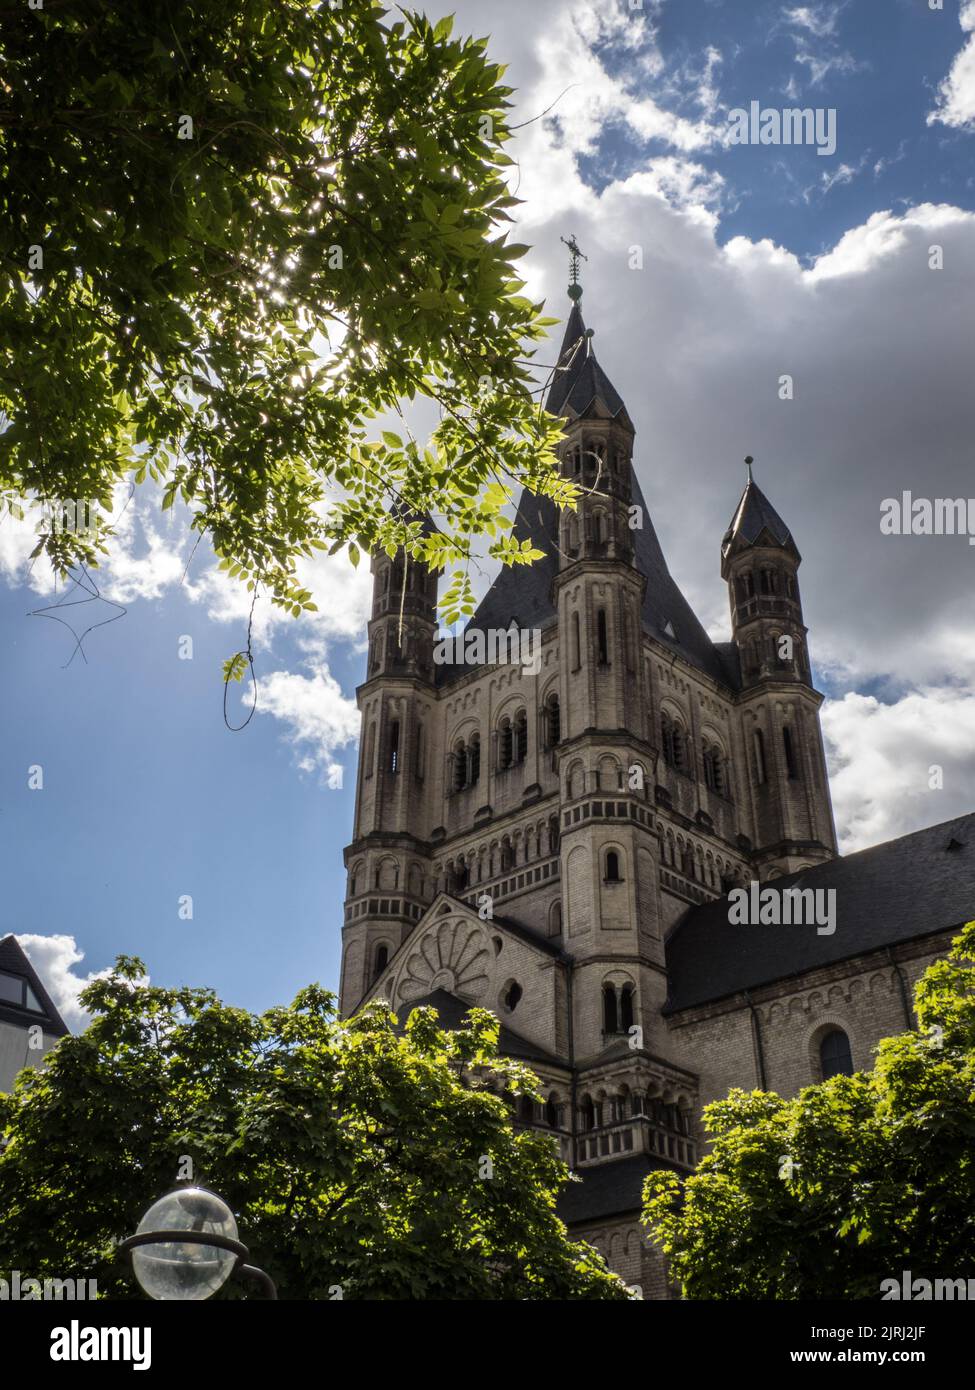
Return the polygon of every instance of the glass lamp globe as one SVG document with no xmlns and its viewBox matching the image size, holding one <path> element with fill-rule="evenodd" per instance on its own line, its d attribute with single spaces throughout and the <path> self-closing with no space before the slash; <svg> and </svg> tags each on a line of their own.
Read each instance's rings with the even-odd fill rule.
<svg viewBox="0 0 975 1390">
<path fill-rule="evenodd" d="M 212 1296 L 226 1281 L 233 1270 L 237 1256 L 231 1251 L 193 1242 L 191 1233 L 212 1234 L 237 1240 L 238 1230 L 232 1211 L 219 1197 L 201 1188 L 186 1188 L 172 1192 L 155 1203 L 139 1222 L 138 1232 L 187 1230 L 187 1241 L 143 1245 L 132 1250 L 131 1256 L 134 1276 L 150 1298 L 161 1301 L 204 1300 Z"/>
</svg>

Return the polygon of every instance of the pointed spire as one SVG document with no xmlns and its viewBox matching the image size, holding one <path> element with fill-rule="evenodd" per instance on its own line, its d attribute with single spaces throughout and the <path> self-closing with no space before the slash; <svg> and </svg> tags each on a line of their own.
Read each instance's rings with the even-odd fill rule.
<svg viewBox="0 0 975 1390">
<path fill-rule="evenodd" d="M 790 530 L 754 480 L 753 471 L 754 459 L 749 455 L 744 459 L 748 474 L 748 479 L 731 522 L 722 542 L 722 554 L 726 555 L 734 544 L 739 547 L 756 545 L 761 540 L 763 544 L 796 550 Z"/>
<path fill-rule="evenodd" d="M 572 305 L 556 367 L 545 404 L 549 413 L 567 415 L 573 419 L 588 415 L 596 415 L 613 418 L 621 414 L 628 419 L 623 401 L 596 359 L 592 346 L 593 330 L 586 328 L 579 303 L 581 288 L 575 285 L 579 292 Z"/>
</svg>

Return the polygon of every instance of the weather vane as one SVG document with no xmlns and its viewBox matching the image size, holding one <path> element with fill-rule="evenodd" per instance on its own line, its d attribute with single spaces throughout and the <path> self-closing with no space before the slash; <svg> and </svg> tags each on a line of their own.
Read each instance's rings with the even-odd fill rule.
<svg viewBox="0 0 975 1390">
<path fill-rule="evenodd" d="M 748 473 L 748 478 L 750 482 L 752 479 L 752 474 L 753 458 L 750 454 L 744 460 Z"/>
<path fill-rule="evenodd" d="M 572 300 L 577 301 L 582 297 L 582 288 L 579 282 L 579 263 L 580 259 L 588 261 L 588 259 L 578 246 L 575 236 L 573 235 L 568 239 L 561 236 L 560 240 L 568 247 L 570 254 L 570 282 L 567 293 Z"/>
</svg>

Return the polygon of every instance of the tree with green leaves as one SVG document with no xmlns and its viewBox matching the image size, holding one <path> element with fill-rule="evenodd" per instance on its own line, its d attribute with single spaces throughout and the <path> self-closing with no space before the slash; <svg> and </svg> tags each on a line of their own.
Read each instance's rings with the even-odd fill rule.
<svg viewBox="0 0 975 1390">
<path fill-rule="evenodd" d="M 95 1017 L 83 1034 L 63 1038 L 41 1069 L 21 1071 L 11 1095 L 0 1095 L 0 1268 L 20 1270 L 25 1278 L 96 1278 L 100 1293 L 114 1299 L 142 1296 L 113 1247 L 133 1231 L 146 1209 L 188 1171 L 229 1203 L 254 1260 L 272 1276 L 285 1299 L 425 1299 L 474 1300 L 627 1299 L 628 1291 L 591 1247 L 571 1241 L 555 1211 L 556 1195 L 569 1176 L 550 1136 L 512 1126 L 513 1097 L 538 1091 L 530 1070 L 497 1055 L 498 1019 L 474 1009 L 464 1030 L 444 1031 L 431 1008 L 417 1009 L 400 1028 L 386 1004 L 373 1004 L 352 1020 L 338 1020 L 332 997 L 315 985 L 302 991 L 291 1005 L 256 1015 L 225 1005 L 208 989 L 151 987 L 138 960 L 120 957 L 111 975 L 88 985 L 81 999 Z M 220 1297 L 241 1297 L 247 1287 L 231 1282 Z"/>
<path fill-rule="evenodd" d="M 965 1278 L 975 1264 L 975 922 L 954 941 L 950 955 L 927 969 L 914 991 L 918 1030 L 881 1041 L 872 1071 L 835 1076 L 789 1100 L 770 1093 L 736 1091 L 705 1109 L 704 1122 L 712 1146 L 693 1175 L 683 1180 L 672 1173 L 654 1172 L 645 1183 L 644 1224 L 669 1258 L 671 1274 L 691 1299 L 879 1299 L 885 1279 L 901 1281 L 904 1270 L 921 1279 Z"/>
<path fill-rule="evenodd" d="M 530 563 L 539 553 L 511 538 L 504 508 L 519 484 L 566 504 L 576 493 L 553 464 L 558 425 L 537 404 L 529 356 L 550 322 L 527 297 L 512 265 L 527 249 L 506 240 L 513 199 L 506 184 L 509 90 L 482 40 L 452 37 L 452 24 L 402 10 L 387 15 L 377 0 L 147 0 L 121 7 L 106 0 L 46 0 L 42 8 L 4 4 L 0 50 L 0 509 L 42 500 L 54 509 L 38 544 L 62 575 L 107 553 L 119 486 L 155 481 L 167 509 L 179 498 L 230 574 L 296 615 L 315 605 L 296 577 L 295 562 L 322 548 L 406 553 L 440 570 L 454 566 L 443 617 L 449 622 L 474 607 L 466 566 L 474 546 L 510 563 Z M 375 417 L 425 399 L 436 413 L 432 436 L 417 440 L 406 423 L 380 432 Z M 97 502 L 103 517 L 96 528 L 58 524 L 63 499 Z"/>
</svg>

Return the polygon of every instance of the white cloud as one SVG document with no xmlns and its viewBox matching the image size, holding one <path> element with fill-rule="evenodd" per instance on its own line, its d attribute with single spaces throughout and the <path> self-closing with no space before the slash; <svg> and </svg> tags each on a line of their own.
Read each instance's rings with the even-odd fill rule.
<svg viewBox="0 0 975 1390">
<path fill-rule="evenodd" d="M 831 35 L 835 32 L 839 5 L 818 5 L 791 7 L 784 12 L 785 21 L 797 28 L 806 30 L 817 38 Z"/>
<path fill-rule="evenodd" d="M 927 124 L 940 123 L 950 127 L 975 130 L 975 0 L 963 0 L 959 15 L 961 27 L 969 36 L 952 63 L 952 67 L 938 88 L 938 104 L 927 116 Z"/>
<path fill-rule="evenodd" d="M 325 667 L 309 663 L 311 675 L 304 675 L 280 670 L 259 678 L 258 712 L 274 715 L 286 725 L 286 739 L 297 748 L 299 768 L 305 772 L 319 771 L 328 786 L 341 786 L 342 769 L 337 754 L 358 738 L 360 718 L 355 701 L 344 696 L 338 683 Z M 248 687 L 240 700 L 249 708 L 253 699 L 252 687 Z"/>
<path fill-rule="evenodd" d="M 975 769 L 975 695 L 969 689 L 918 689 L 889 704 L 851 691 L 842 700 L 825 702 L 821 716 L 829 756 L 831 792 L 841 837 L 841 852 L 847 853 L 971 811 Z"/>
<path fill-rule="evenodd" d="M 80 975 L 73 969 L 85 958 L 73 935 L 64 934 L 42 935 L 17 933 L 17 939 L 58 1009 L 66 1025 L 74 1032 L 82 1031 L 90 1021 L 90 1016 L 79 1003 L 80 992 L 93 980 L 106 977 L 112 972 L 110 967 Z"/>
</svg>

